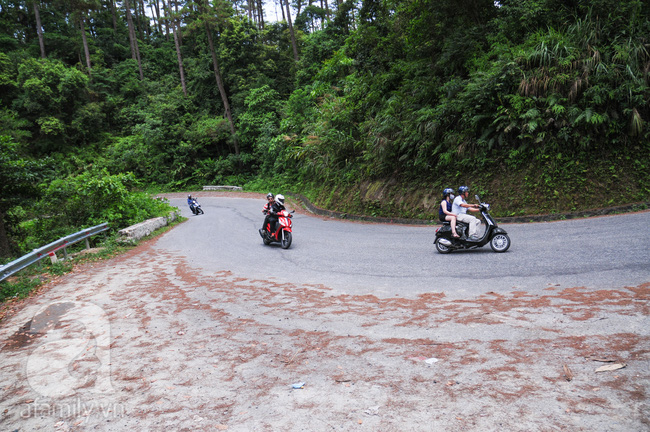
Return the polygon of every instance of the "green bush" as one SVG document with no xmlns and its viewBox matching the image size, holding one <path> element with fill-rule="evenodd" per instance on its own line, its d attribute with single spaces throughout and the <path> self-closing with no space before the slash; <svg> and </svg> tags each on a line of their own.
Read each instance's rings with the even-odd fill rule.
<svg viewBox="0 0 650 432">
<path fill-rule="evenodd" d="M 54 180 L 44 189 L 42 198 L 37 206 L 37 214 L 41 215 L 36 222 L 36 236 L 39 241 L 50 241 L 88 227 L 107 222 L 113 231 L 118 230 L 153 217 L 163 216 L 174 210 L 167 202 L 154 199 L 144 192 L 136 191 L 136 180 L 132 173 L 111 175 L 105 169 L 89 171 L 63 179 Z"/>
</svg>

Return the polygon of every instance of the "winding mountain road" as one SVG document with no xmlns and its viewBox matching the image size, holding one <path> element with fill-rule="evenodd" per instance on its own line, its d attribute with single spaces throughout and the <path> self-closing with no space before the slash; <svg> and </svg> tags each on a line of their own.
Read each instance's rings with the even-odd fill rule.
<svg viewBox="0 0 650 432">
<path fill-rule="evenodd" d="M 294 242 L 289 250 L 282 250 L 278 245 L 264 246 L 257 231 L 263 220 L 261 211 L 264 201 L 246 198 L 206 197 L 200 199 L 205 215 L 193 216 L 182 199 L 172 198 L 171 203 L 179 207 L 189 221 L 176 228 L 157 243 L 156 248 L 174 251 L 187 257 L 191 264 L 207 271 L 227 270 L 251 278 L 268 278 L 280 282 L 321 284 L 341 293 L 413 297 L 423 293 L 442 292 L 449 298 L 478 295 L 489 291 L 502 292 L 518 289 L 539 292 L 548 286 L 581 286 L 599 289 L 641 284 L 650 280 L 650 212 L 558 222 L 502 225 L 511 236 L 512 246 L 505 254 L 494 253 L 488 245 L 480 249 L 443 255 L 437 253 L 433 244 L 436 226 L 412 226 L 359 223 L 321 218 L 306 214 L 295 214 L 294 219 Z"/>
</svg>

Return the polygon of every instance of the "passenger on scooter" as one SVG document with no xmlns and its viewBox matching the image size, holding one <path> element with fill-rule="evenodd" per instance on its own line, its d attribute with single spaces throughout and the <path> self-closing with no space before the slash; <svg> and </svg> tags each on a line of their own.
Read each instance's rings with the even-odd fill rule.
<svg viewBox="0 0 650 432">
<path fill-rule="evenodd" d="M 467 204 L 466 199 L 469 195 L 469 187 L 465 186 L 458 187 L 459 196 L 455 197 L 452 206 L 452 213 L 455 214 L 458 221 L 466 223 L 469 225 L 469 235 L 468 240 L 473 241 L 478 239 L 477 236 L 478 226 L 480 225 L 480 221 L 475 217 L 467 214 L 467 210 L 475 212 L 479 212 L 479 206 L 475 204 Z"/>
<path fill-rule="evenodd" d="M 454 198 L 453 189 L 449 188 L 445 188 L 443 191 L 443 201 L 441 201 L 439 208 L 439 218 L 441 222 L 449 221 L 451 226 L 452 232 L 453 237 L 459 237 L 456 231 L 456 215 L 452 211 L 452 202 Z"/>
<path fill-rule="evenodd" d="M 271 228 L 271 235 L 275 232 L 278 219 L 279 219 L 278 213 L 285 210 L 284 201 L 286 200 L 282 194 L 277 194 L 275 198 L 268 215 Z"/>
<path fill-rule="evenodd" d="M 269 213 L 274 202 L 274 194 L 269 192 L 266 196 L 267 201 L 264 206 L 262 211 L 264 215 L 266 215 L 261 229 L 260 232 L 264 230 L 266 226 L 269 221 Z"/>
</svg>

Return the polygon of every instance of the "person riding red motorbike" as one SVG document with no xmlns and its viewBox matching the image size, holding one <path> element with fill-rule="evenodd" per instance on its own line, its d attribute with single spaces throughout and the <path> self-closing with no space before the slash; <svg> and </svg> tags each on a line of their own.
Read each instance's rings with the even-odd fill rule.
<svg viewBox="0 0 650 432">
<path fill-rule="evenodd" d="M 259 230 L 260 235 L 265 245 L 275 242 L 280 243 L 283 249 L 289 248 L 292 242 L 292 224 L 291 220 L 293 211 L 288 213 L 284 205 L 284 195 L 277 194 L 268 212 L 263 229 Z"/>
<path fill-rule="evenodd" d="M 281 194 L 276 195 L 273 203 L 271 206 L 267 217 L 271 227 L 270 232 L 274 233 L 276 229 L 276 225 L 278 220 L 278 213 L 286 209 L 285 208 L 284 203 L 285 197 Z"/>
</svg>

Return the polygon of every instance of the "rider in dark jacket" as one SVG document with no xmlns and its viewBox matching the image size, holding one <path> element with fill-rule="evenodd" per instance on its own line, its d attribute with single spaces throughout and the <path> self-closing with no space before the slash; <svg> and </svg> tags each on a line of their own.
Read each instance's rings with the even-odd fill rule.
<svg viewBox="0 0 650 432">
<path fill-rule="evenodd" d="M 278 219 L 278 213 L 285 209 L 284 202 L 284 196 L 280 194 L 277 194 L 270 210 L 268 216 L 267 216 L 271 225 L 271 231 L 272 235 L 275 232 Z"/>
</svg>

